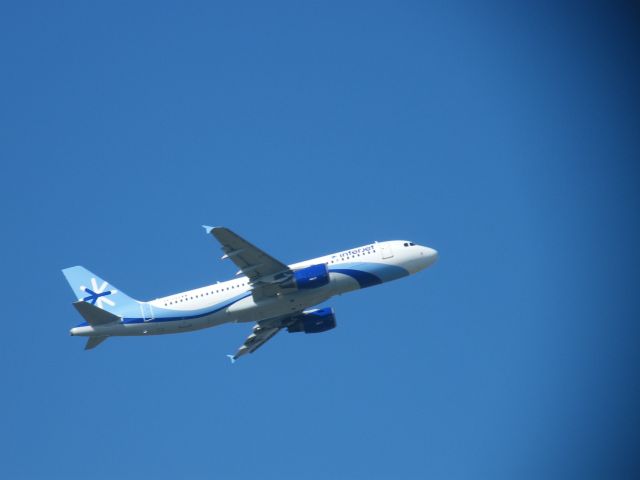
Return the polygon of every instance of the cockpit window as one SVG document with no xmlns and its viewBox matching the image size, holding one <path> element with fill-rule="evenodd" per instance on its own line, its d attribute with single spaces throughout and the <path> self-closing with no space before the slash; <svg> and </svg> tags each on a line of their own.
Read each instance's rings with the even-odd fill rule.
<svg viewBox="0 0 640 480">
<path fill-rule="evenodd" d="M 410 247 L 411 246 L 415 246 L 415 245 L 413 242 L 409 242 Z"/>
<path fill-rule="evenodd" d="M 404 244 L 404 247 L 410 246 L 409 245 L 406 241 Z"/>
</svg>

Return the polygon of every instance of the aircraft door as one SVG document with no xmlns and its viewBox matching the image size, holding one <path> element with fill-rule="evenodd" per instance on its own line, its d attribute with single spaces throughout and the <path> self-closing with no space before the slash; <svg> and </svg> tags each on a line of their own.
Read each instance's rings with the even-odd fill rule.
<svg viewBox="0 0 640 480">
<path fill-rule="evenodd" d="M 140 303 L 141 314 L 144 321 L 147 322 L 153 320 L 153 310 L 151 304 L 147 303 Z"/>
<path fill-rule="evenodd" d="M 382 259 L 386 259 L 391 258 L 393 257 L 393 253 L 392 248 L 390 245 L 385 245 L 381 246 L 381 253 Z"/>
</svg>

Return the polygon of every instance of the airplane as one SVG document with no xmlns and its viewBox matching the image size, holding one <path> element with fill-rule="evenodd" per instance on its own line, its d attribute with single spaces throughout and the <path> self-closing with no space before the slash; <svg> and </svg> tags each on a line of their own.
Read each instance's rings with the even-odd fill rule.
<svg viewBox="0 0 640 480">
<path fill-rule="evenodd" d="M 221 245 L 223 253 L 222 260 L 230 259 L 238 268 L 237 278 L 145 302 L 136 300 L 79 265 L 62 270 L 78 300 L 72 304 L 86 321 L 69 330 L 72 336 L 88 337 L 85 350 L 93 349 L 111 336 L 141 336 L 187 332 L 229 323 L 255 322 L 252 332 L 234 355 L 227 355 L 232 363 L 245 354 L 252 353 L 284 328 L 289 332 L 320 333 L 337 327 L 334 308 L 313 308 L 334 296 L 398 279 L 418 272 L 432 265 L 438 259 L 438 252 L 434 249 L 403 240 L 378 242 L 289 265 L 284 264 L 227 228 L 203 226 Z"/>
</svg>

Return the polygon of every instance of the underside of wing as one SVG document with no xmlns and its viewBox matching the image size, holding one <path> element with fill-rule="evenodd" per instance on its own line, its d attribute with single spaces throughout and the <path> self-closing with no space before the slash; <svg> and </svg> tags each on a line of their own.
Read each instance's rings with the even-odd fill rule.
<svg viewBox="0 0 640 480">
<path fill-rule="evenodd" d="M 272 327 L 268 328 L 262 327 L 257 323 L 253 328 L 253 331 L 234 355 L 230 355 L 231 360 L 234 361 L 238 358 L 248 353 L 252 353 L 260 347 L 279 332 L 282 327 Z"/>
<path fill-rule="evenodd" d="M 274 336 L 281 330 L 286 328 L 289 333 L 301 332 L 313 334 L 327 331 L 336 327 L 335 313 L 332 308 L 318 308 L 316 309 L 304 310 L 259 321 L 253 326 L 253 331 L 234 355 L 228 355 L 232 362 L 243 355 L 248 353 L 252 353 Z"/>
<path fill-rule="evenodd" d="M 293 313 L 259 321 L 253 327 L 252 333 L 248 336 L 244 343 L 234 355 L 230 355 L 231 360 L 234 361 L 238 358 L 248 353 L 252 353 L 273 337 L 282 329 L 289 326 L 294 322 L 296 318 L 301 312 Z"/>
</svg>

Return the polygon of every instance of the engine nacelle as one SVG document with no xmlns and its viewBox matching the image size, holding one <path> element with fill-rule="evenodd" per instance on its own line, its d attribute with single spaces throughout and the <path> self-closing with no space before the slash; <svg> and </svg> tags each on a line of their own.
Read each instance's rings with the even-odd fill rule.
<svg viewBox="0 0 640 480">
<path fill-rule="evenodd" d="M 293 279 L 297 288 L 300 289 L 311 289 L 320 287 L 329 284 L 329 274 L 327 265 L 323 263 L 323 264 L 314 265 L 297 270 L 293 272 Z"/>
<path fill-rule="evenodd" d="M 321 309 L 304 312 L 297 317 L 294 323 L 288 326 L 287 329 L 289 333 L 301 332 L 308 333 L 320 333 L 335 328 L 336 324 L 335 314 L 333 308 L 323 308 Z"/>
</svg>

